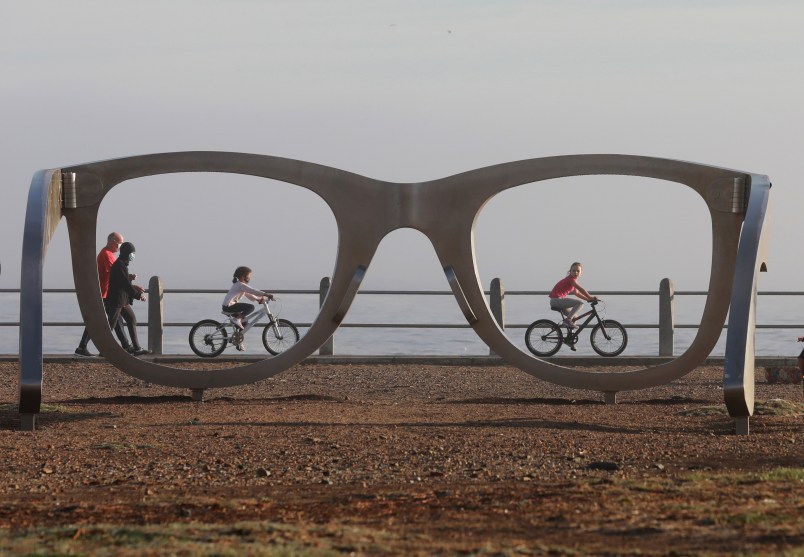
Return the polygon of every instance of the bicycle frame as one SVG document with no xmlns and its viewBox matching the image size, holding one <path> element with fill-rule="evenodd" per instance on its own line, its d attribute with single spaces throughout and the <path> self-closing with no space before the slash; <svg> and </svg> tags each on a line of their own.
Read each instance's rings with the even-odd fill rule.
<svg viewBox="0 0 804 557">
<path fill-rule="evenodd" d="M 577 341 L 580 334 L 589 324 L 592 320 L 596 318 L 598 323 L 602 325 L 603 321 L 600 317 L 594 304 L 590 310 L 575 318 L 575 322 L 587 317 L 586 321 L 579 325 L 574 329 L 568 329 L 568 333 L 563 337 L 562 344 L 569 346 L 573 346 Z M 560 327 L 563 323 L 559 322 L 556 324 Z M 608 335 L 603 329 L 604 334 L 608 339 Z"/>
<path fill-rule="evenodd" d="M 576 322 L 581 319 L 585 317 L 589 316 L 586 321 L 577 327 L 577 331 L 571 331 L 572 334 L 576 335 L 586 328 L 591 321 L 596 317 L 598 318 L 598 321 L 600 321 L 599 315 L 598 315 L 595 307 L 591 307 L 593 308 L 579 316 L 575 320 Z"/>
<path fill-rule="evenodd" d="M 247 323 L 241 332 L 244 334 L 250 330 L 258 322 L 267 316 L 277 338 L 282 339 L 282 334 L 275 317 L 271 311 L 267 300 L 261 304 L 259 309 L 246 316 Z M 232 324 L 228 322 L 224 322 L 222 329 Z"/>
</svg>

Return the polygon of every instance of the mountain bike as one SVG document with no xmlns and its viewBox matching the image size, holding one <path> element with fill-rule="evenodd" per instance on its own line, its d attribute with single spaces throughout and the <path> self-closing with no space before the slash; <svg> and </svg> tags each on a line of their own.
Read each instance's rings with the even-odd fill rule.
<svg viewBox="0 0 804 557">
<path fill-rule="evenodd" d="M 585 321 L 575 329 L 548 319 L 541 319 L 534 322 L 527 328 L 525 335 L 526 345 L 531 352 L 538 356 L 551 356 L 557 353 L 563 345 L 567 345 L 574 352 L 581 332 L 593 321 L 597 322 L 591 330 L 590 339 L 592 347 L 596 353 L 602 356 L 613 357 L 623 352 L 626 347 L 628 338 L 625 328 L 617 321 L 601 318 L 596 307 L 600 300 L 590 301 L 591 310 L 575 318 L 574 322 L 578 322 L 586 317 Z M 553 310 L 560 313 L 563 321 L 563 313 L 559 310 Z M 562 326 L 566 328 L 566 333 L 562 332 Z"/>
<path fill-rule="evenodd" d="M 242 351 L 245 333 L 255 326 L 263 317 L 267 317 L 269 322 L 262 331 L 262 342 L 267 351 L 273 355 L 278 355 L 294 345 L 300 338 L 298 330 L 294 324 L 288 320 L 275 317 L 268 304 L 268 299 L 264 298 L 260 308 L 253 312 L 244 319 L 242 329 L 236 324 L 235 317 L 224 312 L 228 319 L 222 323 L 211 319 L 201 320 L 192 327 L 189 336 L 190 346 L 194 353 L 201 357 L 215 357 L 219 355 L 230 345 L 234 345 L 237 349 Z"/>
</svg>

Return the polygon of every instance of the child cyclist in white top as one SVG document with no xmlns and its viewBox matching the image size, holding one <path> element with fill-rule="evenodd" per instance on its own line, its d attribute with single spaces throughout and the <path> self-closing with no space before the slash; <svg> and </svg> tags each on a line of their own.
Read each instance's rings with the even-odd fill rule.
<svg viewBox="0 0 804 557">
<path fill-rule="evenodd" d="M 252 271 L 249 267 L 241 266 L 235 270 L 232 280 L 233 284 L 226 295 L 223 301 L 223 312 L 232 316 L 235 326 L 241 329 L 245 328 L 244 327 L 242 320 L 254 310 L 255 305 L 238 301 L 244 296 L 252 301 L 256 301 L 261 304 L 266 297 L 269 300 L 273 300 L 273 295 L 264 292 L 253 288 L 247 285 L 251 281 Z"/>
</svg>

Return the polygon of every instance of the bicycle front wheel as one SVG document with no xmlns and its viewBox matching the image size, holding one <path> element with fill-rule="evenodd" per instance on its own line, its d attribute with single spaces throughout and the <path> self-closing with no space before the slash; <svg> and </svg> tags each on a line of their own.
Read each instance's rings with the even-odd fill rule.
<svg viewBox="0 0 804 557">
<path fill-rule="evenodd" d="M 535 355 L 545 357 L 555 355 L 559 350 L 563 342 L 563 335 L 558 325 L 550 320 L 543 319 L 536 321 L 530 325 L 526 331 L 525 338 L 528 349 Z"/>
<path fill-rule="evenodd" d="M 619 322 L 612 320 L 602 320 L 593 329 L 591 333 L 590 340 L 593 348 L 599 355 L 609 357 L 616 356 L 623 352 L 626 347 L 628 338 L 626 330 Z"/>
<path fill-rule="evenodd" d="M 196 323 L 192 328 L 189 335 L 189 341 L 192 351 L 200 357 L 214 357 L 220 355 L 224 350 L 228 343 L 228 335 L 223 325 L 211 319 L 207 319 Z"/>
<path fill-rule="evenodd" d="M 263 343 L 267 351 L 273 355 L 277 355 L 285 351 L 296 343 L 297 343 L 300 337 L 297 329 L 294 324 L 287 320 L 283 319 L 276 319 L 276 328 L 273 324 L 269 324 L 264 328 L 262 336 Z"/>
</svg>

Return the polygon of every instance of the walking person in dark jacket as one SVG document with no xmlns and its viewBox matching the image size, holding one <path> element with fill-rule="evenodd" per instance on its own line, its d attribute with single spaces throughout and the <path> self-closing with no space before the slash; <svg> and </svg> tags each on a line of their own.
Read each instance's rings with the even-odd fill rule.
<svg viewBox="0 0 804 557">
<path fill-rule="evenodd" d="M 124 242 L 123 235 L 117 232 L 113 232 L 108 235 L 106 244 L 100 251 L 97 257 L 98 275 L 102 298 L 105 298 L 107 294 L 109 281 L 109 274 L 112 266 L 116 260 L 119 248 Z M 121 344 L 126 351 L 131 352 L 132 346 L 125 334 L 123 327 L 124 320 L 128 327 L 130 335 L 132 329 L 127 319 L 128 313 L 124 310 L 114 330 Z M 85 328 L 78 346 L 75 351 L 76 355 L 91 357 L 96 356 L 88 350 L 88 344 L 91 339 L 88 330 Z M 137 275 L 131 275 L 132 281 Z"/>
<path fill-rule="evenodd" d="M 136 331 L 136 317 L 130 305 L 135 298 L 146 302 L 146 296 L 142 287 L 132 284 L 129 272 L 129 263 L 135 259 L 135 246 L 129 242 L 124 242 L 120 247 L 120 254 L 110 270 L 108 291 L 104 303 L 110 327 L 114 329 L 122 313 L 125 312 L 127 321 L 131 324 L 130 333 L 132 345 L 128 352 L 134 355 L 148 354 L 148 350 L 141 348 Z"/>
</svg>

